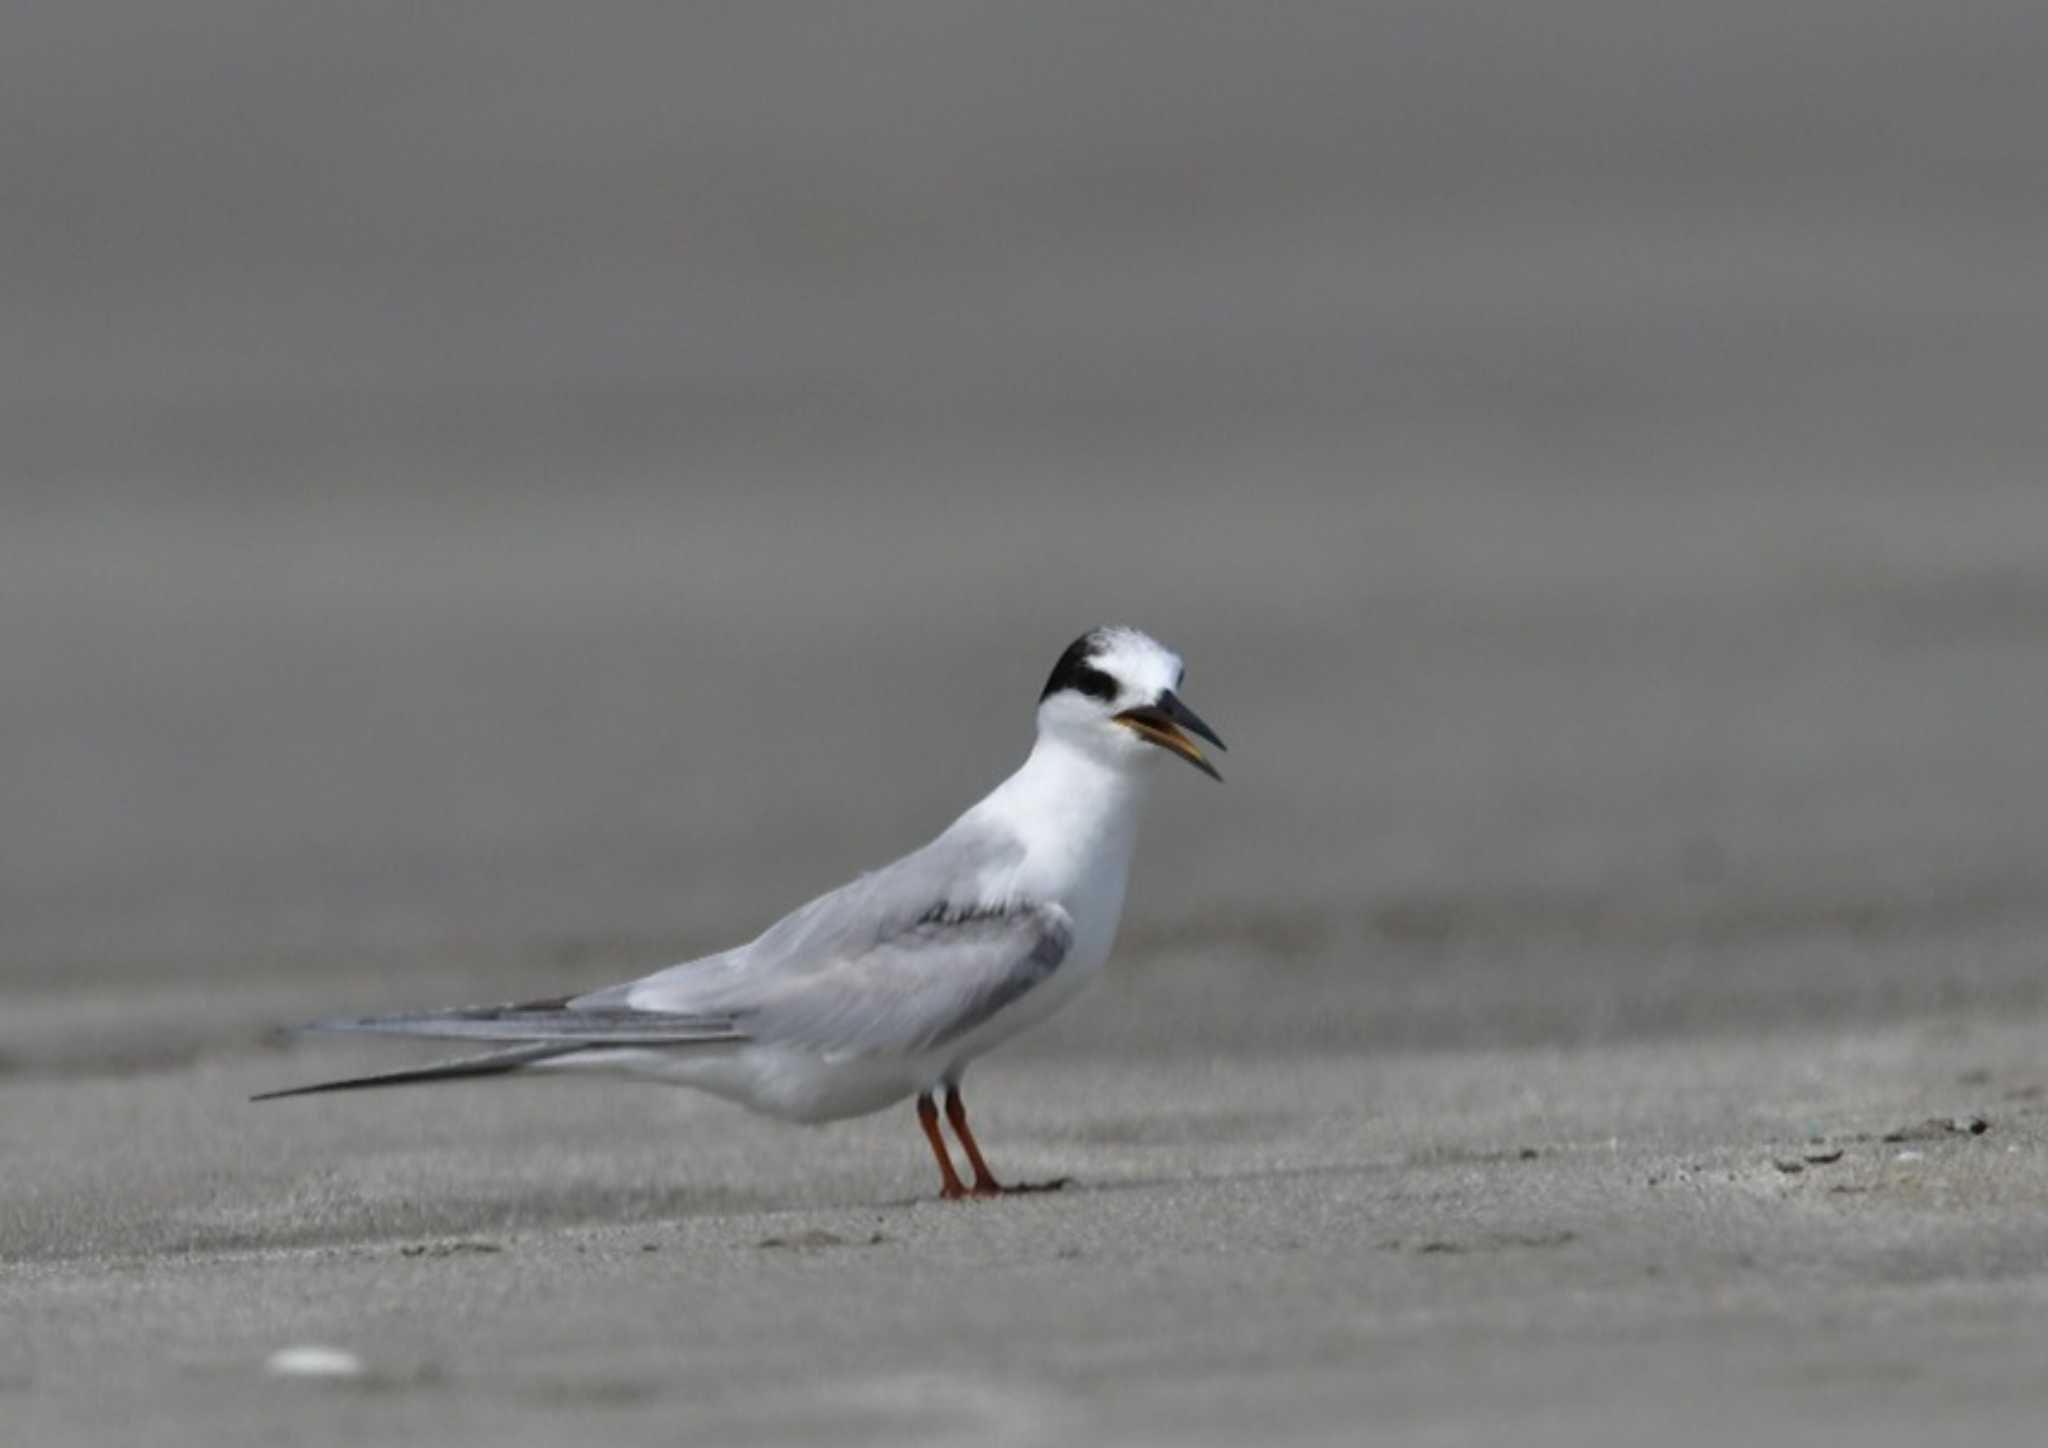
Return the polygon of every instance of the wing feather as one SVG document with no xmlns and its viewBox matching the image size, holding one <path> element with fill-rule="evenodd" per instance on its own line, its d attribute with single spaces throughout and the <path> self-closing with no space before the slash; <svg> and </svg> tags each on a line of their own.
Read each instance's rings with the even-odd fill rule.
<svg viewBox="0 0 2048 1448">
<path fill-rule="evenodd" d="M 330 1019 L 314 1023 L 305 1029 L 324 1032 L 357 1032 L 445 1039 L 616 1046 L 657 1046 L 735 1040 L 743 1035 L 730 1016 L 676 1013 L 613 1007 L 578 1009 L 566 1001 L 479 1007 L 371 1017 Z"/>
<path fill-rule="evenodd" d="M 908 1053 L 941 1046 L 980 1024 L 1054 974 L 1072 946 L 1072 919 L 1064 908 L 1050 901 L 1004 897 L 999 884 L 1023 858 L 1023 846 L 1009 837 L 954 830 L 885 868 L 865 875 L 792 911 L 749 944 L 577 998 L 572 1007 L 621 1007 L 728 1018 L 749 1040 L 787 1044 L 828 1054 Z"/>
<path fill-rule="evenodd" d="M 567 1048 L 668 1047 L 742 1040 L 793 1046 L 827 1055 L 911 1054 L 940 1047 L 977 1027 L 1053 975 L 1072 947 L 1072 920 L 1065 908 L 1048 901 L 989 899 L 987 885 L 1023 856 L 1013 839 L 946 835 L 890 866 L 857 879 L 793 911 L 748 945 L 672 967 L 647 977 L 572 998 L 319 1022 L 311 1028 Z"/>
<path fill-rule="evenodd" d="M 1072 945 L 1072 922 L 1065 909 L 1055 904 L 1034 901 L 994 910 L 953 911 L 943 905 L 858 954 L 842 956 L 826 968 L 766 975 L 747 999 L 729 1003 L 732 1020 L 751 1040 L 796 1045 L 828 1054 L 913 1054 L 940 1047 L 972 1030 L 1046 980 L 1057 970 Z"/>
</svg>

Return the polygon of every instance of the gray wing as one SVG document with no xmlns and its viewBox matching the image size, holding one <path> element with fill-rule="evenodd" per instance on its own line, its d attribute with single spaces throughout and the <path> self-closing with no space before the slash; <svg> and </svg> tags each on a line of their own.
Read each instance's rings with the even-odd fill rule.
<svg viewBox="0 0 2048 1448">
<path fill-rule="evenodd" d="M 749 945 L 578 999 L 572 1005 L 727 1019 L 748 1039 L 843 1054 L 911 1053 L 940 1046 L 983 1022 L 1054 973 L 1071 947 L 1072 919 L 1056 902 L 982 899 L 982 881 L 1022 853 L 1012 841 L 959 839 L 950 833 L 908 857 L 811 902 L 783 919 Z"/>
<path fill-rule="evenodd" d="M 312 1029 L 500 1042 L 506 1048 L 481 1056 L 268 1093 L 256 1099 L 503 1074 L 558 1056 L 619 1047 L 663 1048 L 748 1040 L 792 1045 L 833 1055 L 910 1054 L 942 1046 L 979 1025 L 1055 973 L 1072 945 L 1072 917 L 1057 903 L 1003 898 L 990 888 L 1023 853 L 1017 842 L 955 829 L 919 851 L 795 910 L 749 945 L 579 997 L 319 1022 Z"/>
<path fill-rule="evenodd" d="M 742 1034 L 729 1016 L 673 1013 L 612 1007 L 579 1008 L 566 998 L 497 1006 L 468 1007 L 384 1016 L 324 1019 L 304 1028 L 313 1031 L 409 1035 L 430 1038 L 618 1047 L 676 1045 L 739 1039 Z"/>
<path fill-rule="evenodd" d="M 993 909 L 956 911 L 942 905 L 858 953 L 837 957 L 824 968 L 764 973 L 746 999 L 732 1002 L 731 1019 L 751 1040 L 793 1044 L 830 1054 L 910 1054 L 939 1047 L 970 1031 L 1044 981 L 1059 967 L 1072 943 L 1071 919 L 1060 905 L 1030 901 Z"/>
<path fill-rule="evenodd" d="M 576 1011 L 565 998 L 511 1005 L 320 1021 L 307 1029 L 409 1035 L 429 1038 L 493 1041 L 506 1047 L 480 1056 L 266 1092 L 250 1099 L 260 1101 L 311 1094 L 443 1081 L 511 1073 L 553 1058 L 609 1047 L 676 1047 L 744 1039 L 731 1019 L 616 1010 Z"/>
</svg>

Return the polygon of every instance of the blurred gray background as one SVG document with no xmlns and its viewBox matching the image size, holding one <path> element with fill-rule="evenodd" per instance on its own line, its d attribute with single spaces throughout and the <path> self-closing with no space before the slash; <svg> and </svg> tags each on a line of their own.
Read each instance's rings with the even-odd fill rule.
<svg viewBox="0 0 2048 1448">
<path fill-rule="evenodd" d="M 1190 658 L 1189 694 L 1233 743 L 1227 788 L 1168 776 L 1135 888 L 1128 983 L 1163 944 L 1196 955 L 1148 986 L 1162 1035 L 1570 1036 L 1776 1014 L 2035 1003 L 2047 838 L 2038 710 L 2048 694 L 2048 20 L 2035 4 L 1408 5 L 278 6 L 44 6 L 0 47 L 0 468 L 0 915 L 17 1065 L 121 1059 L 165 1045 L 195 983 L 237 981 L 234 1031 L 330 1005 L 546 976 L 589 981 L 724 941 L 934 830 L 1022 754 L 1037 684 L 1065 641 L 1098 620 L 1140 623 Z M 118 1021 L 61 1030 L 79 990 L 157 992 L 149 1047 Z M 1271 991 L 1276 970 L 1345 1008 L 1338 1018 Z"/>
<path fill-rule="evenodd" d="M 1429 1441 L 1799 1440 L 2038 1442 L 2048 1298 L 2048 782 L 2048 9 L 2014 3 L 1414 4 L 306 5 L 113 2 L 19 12 L 0 33 L 0 1416 L 30 1443 L 559 1443 L 572 1417 L 617 1442 L 1345 1442 L 1369 1424 Z M 1001 1171 L 1077 1178 L 1062 1195 L 949 1209 L 904 1111 L 804 1134 L 681 1092 L 501 1086 L 245 1106 L 251 1092 L 408 1059 L 400 1046 L 293 1041 L 291 1021 L 591 987 L 741 939 L 805 898 L 922 841 L 1022 757 L 1042 678 L 1073 635 L 1105 620 L 1143 625 L 1186 653 L 1189 698 L 1231 742 L 1224 784 L 1162 772 L 1119 952 L 1096 995 L 975 1071 L 976 1119 Z M 307 1340 L 365 1355 L 364 1393 L 307 1394 L 261 1373 L 273 1348 Z"/>
</svg>

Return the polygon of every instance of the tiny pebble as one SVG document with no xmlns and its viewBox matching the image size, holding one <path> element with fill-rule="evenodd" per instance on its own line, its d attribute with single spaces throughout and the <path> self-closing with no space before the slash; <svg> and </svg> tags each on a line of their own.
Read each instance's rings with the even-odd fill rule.
<svg viewBox="0 0 2048 1448">
<path fill-rule="evenodd" d="M 1905 1150 L 1895 1154 L 1893 1161 L 1902 1163 L 1915 1162 L 1923 1159 L 1924 1154 L 1916 1150 Z"/>
<path fill-rule="evenodd" d="M 364 1366 L 359 1356 L 342 1349 L 311 1344 L 289 1346 L 273 1352 L 266 1361 L 264 1370 L 272 1376 L 318 1378 L 354 1378 L 363 1374 Z"/>
</svg>

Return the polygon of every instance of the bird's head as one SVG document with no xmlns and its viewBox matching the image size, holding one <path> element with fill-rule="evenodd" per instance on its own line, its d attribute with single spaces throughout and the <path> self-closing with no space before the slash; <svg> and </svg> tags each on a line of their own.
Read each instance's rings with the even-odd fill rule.
<svg viewBox="0 0 2048 1448">
<path fill-rule="evenodd" d="M 1148 635 L 1129 628 L 1099 628 L 1080 637 L 1063 652 L 1043 689 L 1038 710 L 1039 731 L 1119 765 L 1134 768 L 1158 757 L 1158 749 L 1178 756 L 1214 779 L 1222 779 L 1190 735 L 1224 749 L 1223 741 L 1176 695 L 1185 671 L 1181 657 Z"/>
</svg>

